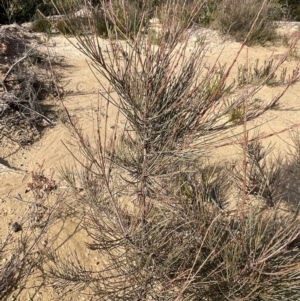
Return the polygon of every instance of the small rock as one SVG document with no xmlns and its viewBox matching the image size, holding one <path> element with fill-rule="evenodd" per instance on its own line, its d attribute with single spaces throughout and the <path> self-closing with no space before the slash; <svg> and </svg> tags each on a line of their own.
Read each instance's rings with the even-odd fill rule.
<svg viewBox="0 0 300 301">
<path fill-rule="evenodd" d="M 12 225 L 12 229 L 15 233 L 16 232 L 22 231 L 22 227 L 18 222 L 14 222 Z"/>
<path fill-rule="evenodd" d="M 47 240 L 43 240 L 42 243 L 43 246 L 46 247 L 48 243 L 48 241 Z"/>
</svg>

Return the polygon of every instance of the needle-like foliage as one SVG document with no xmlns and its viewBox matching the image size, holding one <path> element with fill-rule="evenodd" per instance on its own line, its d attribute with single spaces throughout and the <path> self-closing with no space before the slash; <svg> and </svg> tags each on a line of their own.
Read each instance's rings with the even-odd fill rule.
<svg viewBox="0 0 300 301">
<path fill-rule="evenodd" d="M 53 283 L 73 291 L 83 291 L 100 300 L 254 300 L 296 300 L 300 290 L 298 237 L 300 229 L 295 216 L 279 214 L 278 206 L 267 212 L 260 211 L 255 207 L 226 207 L 229 189 L 228 176 L 222 166 L 216 167 L 207 166 L 202 156 L 206 150 L 223 140 L 221 134 L 228 133 L 230 129 L 259 116 L 276 104 L 284 92 L 296 79 L 297 71 L 280 93 L 267 104 L 246 109 L 250 99 L 258 92 L 283 62 L 284 58 L 257 84 L 242 91 L 238 90 L 227 79 L 245 43 L 241 47 L 229 67 L 219 65 L 218 61 L 207 69 L 205 63 L 207 45 L 205 40 L 191 47 L 189 21 L 184 28 L 173 18 L 168 18 L 161 28 L 161 40 L 159 46 L 154 45 L 144 32 L 144 22 L 133 23 L 138 30 L 132 31 L 132 21 L 124 11 L 124 18 L 118 18 L 111 1 L 102 4 L 102 14 L 110 25 L 109 38 L 104 44 L 96 35 L 77 35 L 77 46 L 92 62 L 95 74 L 99 74 L 100 96 L 92 139 L 88 139 L 68 113 L 70 126 L 84 159 L 74 155 L 82 166 L 82 170 L 64 169 L 63 176 L 73 189 L 87 237 L 87 248 L 99 258 L 97 267 L 89 267 L 74 250 L 66 259 L 56 252 L 49 253 L 48 274 Z M 107 117 L 111 105 L 118 108 L 119 114 L 110 137 Z M 242 118 L 237 122 L 231 122 L 228 118 L 228 112 L 237 107 L 241 108 Z M 186 3 L 170 0 L 165 8 L 182 9 Z M 226 96 L 233 91 L 237 94 L 235 103 L 226 103 Z M 147 6 L 143 6 L 138 20 L 148 18 Z M 125 7 L 126 1 L 118 1 L 120 7 Z M 100 109 L 107 102 L 106 112 Z M 245 184 L 242 189 L 247 192 Z"/>
</svg>

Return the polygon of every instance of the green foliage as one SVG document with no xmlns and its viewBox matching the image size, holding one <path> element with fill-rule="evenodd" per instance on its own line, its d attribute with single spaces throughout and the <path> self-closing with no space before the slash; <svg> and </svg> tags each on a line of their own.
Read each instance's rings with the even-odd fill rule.
<svg viewBox="0 0 300 301">
<path fill-rule="evenodd" d="M 48 34 L 50 33 L 52 25 L 51 24 L 47 19 L 42 18 L 38 18 L 32 22 L 32 24 L 31 29 L 35 32 L 40 32 Z"/>
<path fill-rule="evenodd" d="M 244 65 L 240 65 L 238 68 L 237 82 L 238 86 L 250 85 L 257 84 L 264 81 L 267 86 L 275 86 L 284 85 L 286 82 L 286 77 L 287 69 L 285 68 L 282 69 L 279 78 L 277 76 L 273 71 L 275 67 L 274 61 L 273 59 L 269 60 L 265 60 L 262 66 L 259 65 L 259 60 L 257 59 L 254 64 L 250 64 L 249 66 Z"/>
<path fill-rule="evenodd" d="M 156 45 L 160 45 L 161 41 L 161 33 L 158 31 L 154 29 L 149 29 L 147 33 L 148 37 L 148 38 L 151 42 L 152 44 Z"/>
<path fill-rule="evenodd" d="M 240 124 L 243 119 L 243 113 L 242 108 L 232 108 L 229 112 L 228 117 L 230 122 L 232 122 L 234 124 Z"/>
</svg>

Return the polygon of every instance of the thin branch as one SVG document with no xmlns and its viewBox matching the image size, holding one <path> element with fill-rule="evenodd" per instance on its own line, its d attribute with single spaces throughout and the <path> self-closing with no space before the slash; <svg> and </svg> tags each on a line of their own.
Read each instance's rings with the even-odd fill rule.
<svg viewBox="0 0 300 301">
<path fill-rule="evenodd" d="M 10 66 L 9 70 L 7 71 L 4 77 L 0 80 L 0 84 L 4 87 L 6 92 L 7 92 L 7 87 L 6 89 L 5 83 L 6 79 L 13 69 L 14 67 L 27 58 L 36 47 L 36 46 L 32 48 L 26 53 L 26 54 Z"/>
</svg>

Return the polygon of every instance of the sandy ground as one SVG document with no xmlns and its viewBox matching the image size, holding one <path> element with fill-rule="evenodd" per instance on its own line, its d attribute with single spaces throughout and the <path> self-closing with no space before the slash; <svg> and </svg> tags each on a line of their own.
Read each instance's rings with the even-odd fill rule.
<svg viewBox="0 0 300 301">
<path fill-rule="evenodd" d="M 64 145 L 71 139 L 69 130 L 61 120 L 57 120 L 57 124 L 53 127 L 47 129 L 40 140 L 33 145 L 20 148 L 3 144 L 0 148 L 0 154 L 5 164 L 16 169 L 0 168 L 0 237 L 6 234 L 12 222 L 19 219 L 24 204 L 14 198 L 18 193 L 26 201 L 30 201 L 31 195 L 24 193 L 31 178 L 30 172 L 37 169 L 37 164 L 44 164 L 45 174 L 49 175 L 54 171 L 54 178 L 59 182 L 59 169 L 66 164 L 74 164 L 74 160 Z M 83 126 L 85 133 L 92 135 L 94 125 L 92 115 L 98 100 L 97 92 L 99 88 L 99 83 L 88 66 L 88 62 L 85 56 L 81 53 L 62 36 L 54 36 L 48 41 L 50 56 L 63 56 L 63 67 L 58 67 L 54 70 L 62 77 L 60 83 L 64 88 L 65 94 L 64 103 L 74 118 L 75 116 Z M 271 138 L 266 140 L 266 143 L 270 141 L 276 143 L 276 148 L 279 153 L 286 149 L 289 142 L 289 132 L 285 132 L 279 135 L 277 133 L 300 122 L 300 104 L 299 100 L 300 90 L 300 82 L 298 82 L 285 93 L 280 102 L 280 108 L 266 113 L 257 120 L 249 123 L 248 128 L 260 125 L 260 131 L 266 134 L 272 134 Z M 223 44 L 222 39 L 215 32 L 207 31 L 211 42 L 210 49 L 206 56 L 207 64 L 212 64 L 221 52 L 220 63 L 231 63 L 241 44 L 226 40 Z M 258 59 L 262 62 L 270 57 L 277 58 L 284 54 L 287 48 L 281 45 L 270 45 L 266 47 L 245 47 L 238 59 L 237 64 L 245 64 L 247 57 L 251 63 Z M 218 157 L 222 160 L 229 160 L 236 156 L 237 150 L 235 145 L 215 150 L 209 150 L 208 155 L 213 159 Z M 86 239 L 83 234 L 78 233 L 71 244 L 84 257 L 89 258 L 92 264 L 95 259 L 90 257 L 84 246 Z M 57 295 L 52 291 L 45 290 L 31 299 L 29 293 L 20 300 L 53 300 Z M 283 87 L 263 88 L 257 97 L 270 100 L 281 91 Z M 297 66 L 300 50 L 285 62 L 283 66 L 288 68 L 288 74 Z M 114 126 L 116 110 L 112 108 L 109 112 L 109 126 Z M 64 114 L 58 100 L 49 100 L 49 104 L 57 106 L 57 110 Z M 74 229 L 75 225 L 65 226 L 66 236 Z M 74 297 L 63 298 L 59 300 L 90 300 L 88 299 L 78 299 Z M 195 35 L 188 45 L 192 48 L 197 38 Z M 236 67 L 231 76 L 236 77 Z M 295 32 L 298 29 L 294 26 L 291 31 Z M 76 42 L 72 37 L 71 41 Z M 288 30 L 284 28 L 284 33 Z"/>
</svg>

